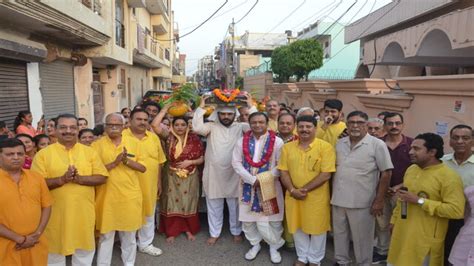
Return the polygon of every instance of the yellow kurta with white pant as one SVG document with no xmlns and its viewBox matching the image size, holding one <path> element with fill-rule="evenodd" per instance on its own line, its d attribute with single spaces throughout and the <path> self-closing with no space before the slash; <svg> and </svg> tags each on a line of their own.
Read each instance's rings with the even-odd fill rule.
<svg viewBox="0 0 474 266">
<path fill-rule="evenodd" d="M 139 143 L 139 152 L 141 159 L 147 170 L 145 173 L 138 173 L 143 199 L 143 213 L 144 217 L 152 216 L 157 201 L 158 187 L 158 178 L 160 169 L 159 165 L 166 162 L 166 157 L 164 153 L 159 139 L 156 134 L 146 130 L 146 136 L 141 139 L 136 138 L 129 128 L 123 131 L 123 135 L 136 139 Z"/>
<path fill-rule="evenodd" d="M 396 266 L 417 265 L 421 265 L 427 255 L 431 266 L 443 265 L 444 241 L 447 231 L 449 219 L 459 219 L 463 218 L 464 212 L 465 200 L 463 192 L 463 185 L 460 177 L 455 171 L 451 169 L 444 163 L 439 164 L 422 169 L 416 165 L 410 166 L 407 170 L 404 177 L 404 186 L 408 188 L 408 191 L 416 194 L 420 197 L 426 198 L 423 205 L 407 203 L 407 219 L 400 219 L 400 211 L 401 205 L 399 201 L 393 213 L 391 222 L 394 226 L 387 262 Z"/>
<path fill-rule="evenodd" d="M 299 141 L 294 141 L 287 143 L 283 146 L 278 166 L 278 170 L 287 171 L 295 188 L 301 188 L 321 173 L 331 173 L 335 171 L 335 162 L 336 158 L 334 149 L 330 144 L 325 141 L 315 138 L 306 150 L 299 147 Z M 329 182 L 326 182 L 319 187 L 307 193 L 307 197 L 303 200 L 298 200 L 290 196 L 289 191 L 286 191 L 285 200 L 285 211 L 289 232 L 293 234 L 299 229 L 306 234 L 317 235 L 325 233 L 331 229 L 330 222 L 330 207 Z"/>
<path fill-rule="evenodd" d="M 45 230 L 45 234 L 48 240 L 49 249 L 49 253 L 68 255 L 74 254 L 76 249 L 86 250 L 91 251 L 95 249 L 94 227 L 95 221 L 95 212 L 94 208 L 95 200 L 94 186 L 84 186 L 73 183 L 68 183 L 60 187 L 50 191 L 54 201 L 52 208 L 51 216 Z M 70 165 L 74 165 L 78 170 L 79 175 L 86 176 L 97 175 L 108 176 L 108 172 L 102 163 L 97 153 L 91 148 L 79 143 L 75 144 L 73 148 L 68 150 L 61 144 L 55 143 L 38 152 L 34 158 L 31 170 L 38 173 L 46 178 L 56 178 L 64 175 Z"/>
<path fill-rule="evenodd" d="M 109 171 L 109 177 L 107 183 L 97 187 L 96 212 L 96 228 L 102 235 L 111 231 L 136 231 L 143 225 L 142 204 L 142 194 L 139 182 L 138 172 L 121 163 L 118 166 Z M 92 147 L 96 150 L 104 165 L 112 163 L 121 152 L 123 152 L 124 146 L 127 150 L 127 153 L 133 155 L 129 159 L 136 161 L 140 161 L 140 156 L 138 153 L 138 141 L 134 138 L 124 135 L 120 145 L 116 146 L 107 135 L 93 143 Z"/>
</svg>

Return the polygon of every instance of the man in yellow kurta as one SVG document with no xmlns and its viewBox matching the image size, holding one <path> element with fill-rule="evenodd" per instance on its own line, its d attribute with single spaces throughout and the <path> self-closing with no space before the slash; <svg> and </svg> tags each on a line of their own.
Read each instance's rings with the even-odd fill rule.
<svg viewBox="0 0 474 266">
<path fill-rule="evenodd" d="M 407 169 L 404 178 L 404 185 L 409 191 L 398 190 L 397 195 L 400 200 L 392 215 L 391 223 L 393 227 L 392 237 L 388 257 L 388 264 L 397 266 L 414 265 L 422 265 L 439 266 L 443 265 L 444 242 L 448 226 L 449 219 L 459 219 L 463 217 L 465 201 L 462 182 L 459 175 L 440 160 L 443 155 L 443 141 L 441 137 L 432 133 L 425 133 L 417 136 L 412 143 L 409 153 L 414 164 Z M 407 205 L 407 213 L 406 218 L 401 217 L 401 201 L 405 201 Z"/>
<path fill-rule="evenodd" d="M 334 148 L 338 140 L 338 139 L 347 134 L 343 134 L 346 128 L 346 124 L 341 120 L 343 117 L 342 112 L 343 104 L 340 100 L 336 99 L 329 99 L 324 102 L 324 120 L 322 123 L 318 123 L 318 126 L 316 132 L 316 137 L 330 143 Z"/>
<path fill-rule="evenodd" d="M 152 245 L 155 232 L 155 214 L 157 198 L 161 191 L 161 166 L 166 160 L 160 141 L 157 135 L 147 130 L 148 126 L 149 114 L 143 110 L 138 109 L 132 111 L 130 115 L 130 127 L 122 132 L 124 136 L 136 139 L 139 143 L 139 153 L 144 164 L 147 169 L 145 173 L 139 173 L 139 178 L 143 199 L 143 215 L 145 220 L 145 224 L 138 232 L 138 251 L 154 256 L 162 255 L 162 250 Z"/>
<path fill-rule="evenodd" d="M 21 169 L 25 159 L 25 148 L 21 141 L 14 139 L 8 139 L 0 142 L 0 253 L 0 265 L 23 265 L 28 266 L 33 265 L 46 265 L 48 252 L 47 241 L 43 234 L 45 228 L 49 219 L 51 211 L 52 198 L 43 177 L 35 173 Z"/>
<path fill-rule="evenodd" d="M 276 132 L 278 131 L 278 118 L 280 110 L 280 108 L 279 103 L 275 100 L 269 100 L 266 104 L 265 108 L 268 116 L 269 120 L 268 126 L 270 130 L 272 130 Z"/>
<path fill-rule="evenodd" d="M 138 141 L 134 138 L 126 136 L 122 136 L 125 120 L 121 114 L 113 113 L 106 116 L 105 131 L 106 135 L 92 144 L 93 149 L 97 151 L 101 160 L 106 167 L 109 173 L 109 178 L 106 184 L 102 185 L 97 188 L 96 210 L 96 229 L 101 233 L 98 245 L 97 262 L 98 265 L 110 265 L 112 256 L 115 233 L 118 232 L 121 241 L 122 259 L 124 265 L 134 265 L 136 256 L 137 245 L 136 242 L 136 231 L 143 225 L 142 198 L 142 193 L 140 188 L 138 172 L 144 173 L 146 169 L 144 165 L 138 162 L 141 158 L 138 149 Z"/>
<path fill-rule="evenodd" d="M 283 184 L 286 188 L 285 209 L 289 232 L 293 234 L 298 258 L 294 265 L 320 264 L 325 254 L 326 233 L 330 230 L 330 208 L 329 185 L 328 181 L 335 170 L 335 152 L 333 147 L 327 142 L 315 138 L 316 120 L 311 116 L 302 116 L 297 119 L 297 127 L 299 140 L 290 142 L 284 145 L 278 166 Z"/>
<path fill-rule="evenodd" d="M 48 265 L 66 265 L 65 256 L 72 255 L 73 264 L 91 265 L 93 259 L 95 248 L 94 228 L 95 220 L 95 195 L 94 186 L 105 183 L 107 179 L 108 173 L 95 151 L 89 147 L 77 142 L 78 128 L 77 119 L 74 115 L 64 114 L 57 117 L 56 132 L 58 142 L 43 149 L 35 155 L 31 169 L 44 177 L 53 197 L 54 201 L 50 220 L 45 232 L 49 247 Z"/>
</svg>

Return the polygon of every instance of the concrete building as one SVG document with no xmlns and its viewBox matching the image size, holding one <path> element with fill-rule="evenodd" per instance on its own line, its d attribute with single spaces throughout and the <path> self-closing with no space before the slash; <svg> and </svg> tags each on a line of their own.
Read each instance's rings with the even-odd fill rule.
<svg viewBox="0 0 474 266">
<path fill-rule="evenodd" d="M 125 106 L 134 106 L 147 90 L 171 88 L 172 73 L 171 66 L 177 41 L 174 37 L 173 16 L 171 9 L 171 0 L 112 0 L 108 1 L 92 0 L 64 0 L 12 1 L 0 1 L 0 99 L 0 120 L 5 120 L 11 125 L 12 120 L 18 111 L 28 109 L 32 111 L 37 121 L 43 114 L 48 119 L 65 112 L 72 113 L 89 120 L 90 124 L 101 123 L 105 113 L 118 111 Z M 7 78 L 14 73 L 15 79 Z"/>
<path fill-rule="evenodd" d="M 199 88 L 213 88 L 217 87 L 215 76 L 215 62 L 212 55 L 208 55 L 198 60 L 198 67 L 196 72 L 194 75 L 194 80 L 197 84 Z"/>
<path fill-rule="evenodd" d="M 345 36 L 346 43 L 360 40 L 361 58 L 356 77 L 391 78 L 418 76 L 451 75 L 474 73 L 474 26 L 471 22 L 474 11 L 474 1 L 444 0 L 418 1 L 397 0 L 377 10 L 346 27 Z"/>
<path fill-rule="evenodd" d="M 291 39 L 291 32 L 283 33 L 251 33 L 247 31 L 243 35 L 239 36 L 226 38 L 220 45 L 215 48 L 215 57 L 218 62 L 216 68 L 216 79 L 220 81 L 221 86 L 227 87 L 231 87 L 237 77 L 244 77 L 245 71 L 253 67 L 256 67 L 264 63 L 269 64 L 271 57 L 272 51 L 279 46 L 287 45 L 289 36 Z"/>
<path fill-rule="evenodd" d="M 474 25 L 471 20 L 474 16 L 474 1 L 438 0 L 422 1 L 396 0 L 377 10 L 346 27 L 345 36 L 346 44 L 360 39 L 361 59 L 358 66 L 356 79 L 339 81 L 318 81 L 299 83 L 275 84 L 267 86 L 266 94 L 296 108 L 303 106 L 310 106 L 317 109 L 321 108 L 325 99 L 332 98 L 341 99 L 344 103 L 343 111 L 347 114 L 354 110 L 363 110 L 373 117 L 382 111 L 394 111 L 402 113 L 405 118 L 405 133 L 413 137 L 422 132 L 434 132 L 444 137 L 446 151 L 450 150 L 449 145 L 449 129 L 458 124 L 474 125 Z"/>
<path fill-rule="evenodd" d="M 351 79 L 355 77 L 355 73 L 359 63 L 360 58 L 359 53 L 359 41 L 357 40 L 347 44 L 344 43 L 344 25 L 338 23 L 317 21 L 297 33 L 297 39 L 314 39 L 318 41 L 323 49 L 323 67 L 313 71 L 309 75 L 309 80 L 346 79 Z"/>
</svg>

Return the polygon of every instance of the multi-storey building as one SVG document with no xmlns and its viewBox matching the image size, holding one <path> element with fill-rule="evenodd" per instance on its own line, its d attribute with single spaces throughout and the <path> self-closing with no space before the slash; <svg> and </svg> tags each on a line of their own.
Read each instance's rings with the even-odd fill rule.
<svg viewBox="0 0 474 266">
<path fill-rule="evenodd" d="M 246 32 L 241 36 L 229 37 L 224 40 L 220 45 L 215 48 L 215 57 L 218 62 L 216 65 L 216 77 L 220 82 L 221 86 L 226 87 L 231 87 L 237 77 L 243 77 L 245 71 L 252 67 L 255 67 L 270 61 L 272 51 L 279 46 L 286 45 L 291 37 L 291 33 L 254 33 Z"/>
<path fill-rule="evenodd" d="M 323 50 L 323 65 L 319 69 L 312 71 L 309 75 L 309 80 L 332 79 L 351 79 L 355 77 L 355 73 L 359 62 L 359 41 L 355 41 L 348 44 L 344 44 L 344 25 L 336 22 L 331 22 L 317 21 L 297 33 L 297 39 L 314 39 L 319 42 Z"/>
<path fill-rule="evenodd" d="M 61 1 L 49 0 L 27 1 L 0 1 L 0 120 L 5 120 L 10 124 L 18 111 L 30 109 L 37 120 L 44 114 L 47 119 L 66 112 L 87 118 L 92 123 L 101 123 L 105 113 L 115 112 L 126 106 L 133 107 L 147 90 L 171 88 L 172 73 L 171 66 L 177 41 L 174 33 L 171 0 L 65 0 Z"/>
<path fill-rule="evenodd" d="M 212 88 L 216 86 L 215 74 L 215 70 L 214 67 L 215 63 L 212 55 L 208 55 L 201 58 L 198 62 L 198 68 L 195 74 L 195 82 L 197 82 L 198 87 L 201 88 Z"/>
</svg>

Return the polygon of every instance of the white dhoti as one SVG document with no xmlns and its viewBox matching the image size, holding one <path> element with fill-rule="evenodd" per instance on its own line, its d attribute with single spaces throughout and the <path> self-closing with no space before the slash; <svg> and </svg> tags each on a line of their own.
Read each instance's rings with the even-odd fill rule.
<svg viewBox="0 0 474 266">
<path fill-rule="evenodd" d="M 275 222 L 265 222 L 243 222 L 242 227 L 244 233 L 246 237 L 249 241 L 252 246 L 259 244 L 263 240 L 272 248 L 276 250 L 283 246 L 285 242 L 282 237 L 283 229 L 282 222 L 274 221 Z"/>
<path fill-rule="evenodd" d="M 306 234 L 299 229 L 293 235 L 295 244 L 297 256 L 299 261 L 305 263 L 320 264 L 325 255 L 326 242 L 326 238 L 327 234 L 326 233 L 318 235 L 310 235 Z"/>
<path fill-rule="evenodd" d="M 90 251 L 78 249 L 79 250 L 75 250 L 75 252 L 72 256 L 72 265 L 75 266 L 80 266 L 91 265 L 93 261 L 95 250 Z M 59 254 L 49 253 L 48 256 L 48 266 L 66 266 L 66 257 L 63 255 Z"/>
<path fill-rule="evenodd" d="M 228 198 L 210 199 L 206 197 L 207 210 L 209 229 L 210 236 L 216 238 L 220 236 L 222 230 L 224 215 L 224 201 L 226 202 L 228 207 L 229 213 L 229 217 L 230 231 L 232 235 L 236 236 L 240 235 L 242 231 L 241 224 L 238 219 L 238 198 Z"/>
<path fill-rule="evenodd" d="M 118 231 L 120 239 L 120 244 L 122 253 L 121 256 L 123 265 L 128 266 L 134 266 L 135 262 L 137 250 L 136 231 L 126 232 Z M 113 252 L 114 239 L 116 231 L 112 231 L 105 234 L 101 234 L 99 240 L 97 256 L 97 265 L 111 265 L 111 261 Z"/>
</svg>

